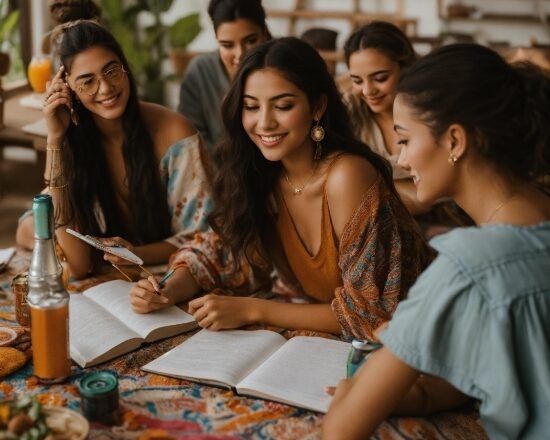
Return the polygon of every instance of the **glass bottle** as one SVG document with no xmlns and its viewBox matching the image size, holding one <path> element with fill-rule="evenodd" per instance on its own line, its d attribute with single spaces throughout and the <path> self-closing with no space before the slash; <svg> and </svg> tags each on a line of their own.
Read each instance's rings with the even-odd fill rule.
<svg viewBox="0 0 550 440">
<path fill-rule="evenodd" d="M 70 373 L 69 330 L 69 295 L 64 286 L 62 278 L 63 269 L 57 257 L 55 246 L 54 231 L 53 206 L 51 195 L 41 194 L 34 197 L 33 201 L 34 231 L 34 246 L 28 276 L 29 293 L 27 299 L 30 308 L 31 320 L 31 338 L 33 349 L 34 374 L 44 383 L 55 383 L 63 381 Z"/>
</svg>

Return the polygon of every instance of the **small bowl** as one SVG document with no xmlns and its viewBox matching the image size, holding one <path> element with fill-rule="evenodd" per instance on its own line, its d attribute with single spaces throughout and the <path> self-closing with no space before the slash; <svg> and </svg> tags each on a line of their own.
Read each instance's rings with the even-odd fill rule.
<svg viewBox="0 0 550 440">
<path fill-rule="evenodd" d="M 89 433 L 90 428 L 89 423 L 81 414 L 67 408 L 59 407 L 44 407 L 43 410 L 46 420 L 46 424 L 53 432 L 51 433 L 53 439 L 85 440 Z"/>
<path fill-rule="evenodd" d="M 3 346 L 7 346 L 11 344 L 17 337 L 17 333 L 11 328 L 2 326 L 1 328 L 0 326 L 0 347 Z"/>
</svg>

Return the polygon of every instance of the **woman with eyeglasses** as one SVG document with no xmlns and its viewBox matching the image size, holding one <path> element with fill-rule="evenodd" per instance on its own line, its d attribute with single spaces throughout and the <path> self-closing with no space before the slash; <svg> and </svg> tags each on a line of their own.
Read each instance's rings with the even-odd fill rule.
<svg viewBox="0 0 550 440">
<path fill-rule="evenodd" d="M 61 34 L 58 50 L 61 66 L 48 87 L 43 109 L 48 131 L 45 176 L 46 190 L 53 196 L 57 240 L 66 258 L 72 276 L 82 278 L 99 267 L 93 248 L 66 233 L 65 226 L 86 234 L 107 238 L 105 244 L 119 244 L 128 247 L 147 264 L 164 263 L 190 233 L 207 229 L 206 217 L 210 206 L 207 178 L 203 164 L 203 150 L 199 136 L 189 122 L 179 114 L 161 106 L 140 101 L 137 96 L 136 83 L 120 46 L 107 30 L 94 21 L 83 20 L 64 24 L 59 30 Z M 20 222 L 17 233 L 17 243 L 32 247 L 32 219 L 26 218 Z M 105 253 L 104 259 L 116 264 L 125 264 L 124 260 Z"/>
</svg>

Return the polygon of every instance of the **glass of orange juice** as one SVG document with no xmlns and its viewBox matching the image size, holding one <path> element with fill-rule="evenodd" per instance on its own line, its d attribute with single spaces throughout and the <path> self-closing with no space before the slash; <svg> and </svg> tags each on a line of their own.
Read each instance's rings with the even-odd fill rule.
<svg viewBox="0 0 550 440">
<path fill-rule="evenodd" d="M 31 60 L 28 67 L 28 80 L 30 85 L 34 92 L 39 93 L 45 93 L 47 82 L 51 79 L 52 73 L 52 63 L 50 58 L 46 55 L 34 55 Z"/>
</svg>

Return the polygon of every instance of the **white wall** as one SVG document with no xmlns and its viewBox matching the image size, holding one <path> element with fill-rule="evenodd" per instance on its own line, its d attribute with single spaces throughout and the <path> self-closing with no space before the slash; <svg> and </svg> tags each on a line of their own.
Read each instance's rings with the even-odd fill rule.
<svg viewBox="0 0 550 440">
<path fill-rule="evenodd" d="M 49 11 L 46 0 L 31 0 L 30 4 L 31 10 L 31 27 L 33 31 L 32 38 L 32 54 L 38 54 L 41 52 L 42 36 L 47 32 L 47 24 L 49 21 Z"/>
</svg>

